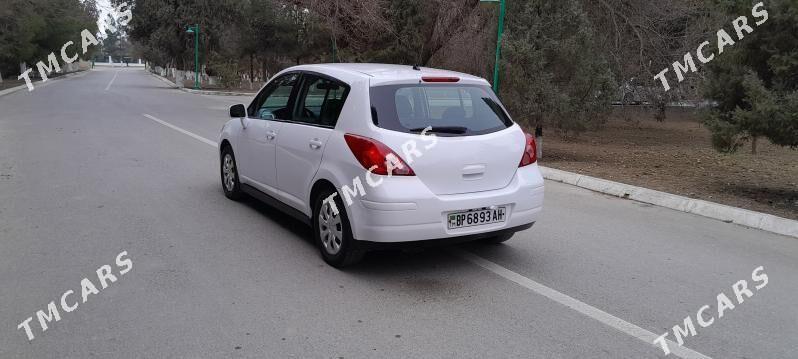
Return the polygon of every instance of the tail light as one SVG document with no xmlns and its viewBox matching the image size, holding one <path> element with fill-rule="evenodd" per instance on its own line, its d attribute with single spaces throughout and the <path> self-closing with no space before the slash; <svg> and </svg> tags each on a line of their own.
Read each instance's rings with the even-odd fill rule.
<svg viewBox="0 0 798 359">
<path fill-rule="evenodd" d="M 391 169 L 391 176 L 415 176 L 413 170 L 394 152 L 390 148 L 378 141 L 370 138 L 351 134 L 345 134 L 345 141 L 355 157 L 362 166 L 367 170 L 375 166 L 371 173 L 381 175 L 388 175 L 388 167 L 387 162 L 393 162 L 396 167 Z M 396 159 L 389 161 L 389 155 Z"/>
<path fill-rule="evenodd" d="M 531 135 L 525 132 L 525 147 L 523 155 L 518 167 L 523 167 L 534 163 L 537 161 L 536 152 L 537 152 L 535 138 Z"/>
</svg>

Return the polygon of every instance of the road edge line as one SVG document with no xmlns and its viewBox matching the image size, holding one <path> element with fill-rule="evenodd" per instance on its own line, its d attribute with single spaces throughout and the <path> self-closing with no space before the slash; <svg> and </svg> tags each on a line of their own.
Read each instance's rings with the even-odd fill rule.
<svg viewBox="0 0 798 359">
<path fill-rule="evenodd" d="M 782 235 L 798 238 L 798 221 L 793 220 L 769 214 L 697 199 L 690 198 L 655 190 L 607 180 L 543 166 L 539 166 L 544 179 L 563 183 L 605 194 L 680 211 L 760 230 Z"/>
<path fill-rule="evenodd" d="M 111 80 L 108 84 L 105 89 L 105 91 L 108 91 L 114 82 L 118 75 L 121 70 L 117 70 Z"/>
<path fill-rule="evenodd" d="M 213 147 L 217 148 L 218 146 L 217 142 L 208 139 L 193 133 L 171 124 L 165 121 L 159 119 L 151 115 L 142 113 L 144 114 L 141 115 L 162 125 L 172 129 Z"/>
<path fill-rule="evenodd" d="M 448 252 L 457 257 L 476 265 L 501 277 L 517 284 L 536 293 L 603 324 L 642 341 L 655 348 L 661 348 L 653 341 L 661 336 L 635 325 L 613 315 L 544 285 L 500 265 L 462 249 L 448 248 Z M 712 358 L 669 340 L 665 339 L 672 354 L 683 359 L 710 359 Z"/>
</svg>

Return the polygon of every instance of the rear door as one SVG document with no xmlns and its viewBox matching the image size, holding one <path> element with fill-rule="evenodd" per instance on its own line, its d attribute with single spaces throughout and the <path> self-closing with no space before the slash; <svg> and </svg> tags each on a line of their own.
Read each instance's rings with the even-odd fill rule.
<svg viewBox="0 0 798 359">
<path fill-rule="evenodd" d="M 380 140 L 402 156 L 411 151 L 402 148 L 425 128 L 430 127 L 430 133 L 435 134 L 438 140 L 434 147 L 426 149 L 426 142 L 419 142 L 417 146 L 422 155 L 414 157 L 410 166 L 419 178 L 433 193 L 443 195 L 493 190 L 506 187 L 512 180 L 517 170 L 525 145 L 525 137 L 520 128 L 512 123 L 490 88 L 482 85 L 421 83 L 415 84 L 378 86 L 371 89 L 371 101 L 377 113 L 378 126 L 398 133 L 388 133 Z"/>
<path fill-rule="evenodd" d="M 349 86 L 331 78 L 316 74 L 304 74 L 298 91 L 292 119 L 283 123 L 278 141 L 277 158 L 277 184 L 282 198 L 285 202 L 302 211 L 307 211 L 310 185 L 320 165 L 326 143 L 335 126 L 349 91 Z"/>
</svg>

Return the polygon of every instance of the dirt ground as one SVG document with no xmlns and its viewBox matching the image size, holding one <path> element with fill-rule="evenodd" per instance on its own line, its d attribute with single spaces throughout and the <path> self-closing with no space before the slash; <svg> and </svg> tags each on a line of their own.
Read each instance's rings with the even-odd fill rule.
<svg viewBox="0 0 798 359">
<path fill-rule="evenodd" d="M 765 139 L 759 139 L 756 156 L 751 154 L 750 144 L 731 155 L 718 153 L 711 147 L 709 131 L 700 123 L 700 112 L 692 109 L 668 109 L 668 118 L 662 123 L 655 122 L 651 113 L 639 108 L 626 107 L 626 109 L 616 108 L 610 121 L 600 130 L 583 133 L 575 139 L 565 139 L 555 131 L 544 133 L 542 165 L 624 183 L 767 213 L 798 220 L 798 151 L 773 145 Z"/>
</svg>

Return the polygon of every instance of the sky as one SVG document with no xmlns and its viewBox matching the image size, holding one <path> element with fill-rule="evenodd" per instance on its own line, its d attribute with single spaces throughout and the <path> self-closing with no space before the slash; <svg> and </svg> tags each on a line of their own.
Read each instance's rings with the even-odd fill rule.
<svg viewBox="0 0 798 359">
<path fill-rule="evenodd" d="M 106 36 L 105 32 L 106 28 L 105 23 L 103 19 L 114 10 L 109 0 L 96 0 L 97 7 L 99 15 L 97 24 L 98 26 L 98 38 L 100 37 L 105 38 Z"/>
</svg>

